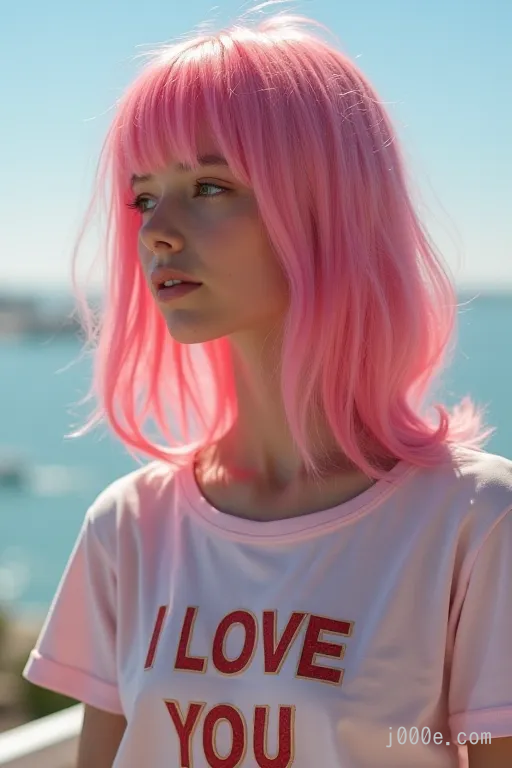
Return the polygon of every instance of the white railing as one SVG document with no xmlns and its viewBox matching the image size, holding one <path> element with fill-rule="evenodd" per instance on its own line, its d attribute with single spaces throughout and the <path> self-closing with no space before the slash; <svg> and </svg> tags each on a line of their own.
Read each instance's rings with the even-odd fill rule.
<svg viewBox="0 0 512 768">
<path fill-rule="evenodd" d="M 10 730 L 0 734 L 0 768 L 73 768 L 76 764 L 78 738 L 83 718 L 83 705 L 76 705 L 67 709 Z"/>
</svg>

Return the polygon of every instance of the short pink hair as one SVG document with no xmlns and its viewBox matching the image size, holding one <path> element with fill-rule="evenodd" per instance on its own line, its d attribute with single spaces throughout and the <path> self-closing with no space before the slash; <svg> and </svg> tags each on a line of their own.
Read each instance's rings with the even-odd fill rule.
<svg viewBox="0 0 512 768">
<path fill-rule="evenodd" d="M 343 453 L 368 476 L 383 478 L 382 459 L 390 456 L 428 467 L 445 460 L 449 442 L 480 448 L 494 430 L 483 428 L 482 415 L 467 396 L 452 412 L 439 403 L 429 418 L 424 402 L 453 342 L 457 306 L 455 290 L 416 214 L 396 134 L 374 88 L 353 62 L 307 27 L 323 26 L 301 16 L 278 14 L 253 24 L 239 23 L 216 34 L 209 33 L 159 48 L 123 95 L 102 150 L 95 194 L 107 190 L 106 291 L 99 322 L 95 321 L 72 275 L 87 337 L 94 350 L 94 379 L 88 398 L 96 399 L 96 408 L 77 437 L 105 418 L 132 455 L 164 460 L 177 467 L 189 462 L 196 451 L 220 438 L 233 425 L 237 412 L 230 344 L 227 337 L 188 347 L 173 340 L 145 282 L 137 252 L 139 215 L 128 208 L 130 175 L 160 169 L 176 158 L 196 167 L 200 125 L 205 125 L 236 176 L 253 189 L 265 227 L 289 283 L 290 301 L 282 348 L 281 388 L 290 428 L 308 469 L 317 472 L 306 428 L 308 405 L 322 406 Z"/>
</svg>

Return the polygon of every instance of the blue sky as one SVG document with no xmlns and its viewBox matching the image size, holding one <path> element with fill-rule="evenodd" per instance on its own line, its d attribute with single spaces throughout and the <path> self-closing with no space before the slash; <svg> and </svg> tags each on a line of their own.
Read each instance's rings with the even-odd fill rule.
<svg viewBox="0 0 512 768">
<path fill-rule="evenodd" d="M 512 100 L 509 93 L 512 76 L 512 3 L 499 0 L 306 0 L 278 7 L 315 18 L 330 27 L 345 50 L 371 79 L 391 112 L 428 212 L 425 221 L 460 286 L 512 287 Z M 71 249 L 87 203 L 98 153 L 111 118 L 113 104 L 142 64 L 135 56 L 153 44 L 178 37 L 208 20 L 222 26 L 255 3 L 227 0 L 216 6 L 205 0 L 184 3 L 159 0 L 145 3 L 128 0 L 88 0 L 80 3 L 61 0 L 28 0 L 5 7 L 0 31 L 2 187 L 0 239 L 0 288 L 29 288 L 34 292 L 69 286 Z"/>
</svg>

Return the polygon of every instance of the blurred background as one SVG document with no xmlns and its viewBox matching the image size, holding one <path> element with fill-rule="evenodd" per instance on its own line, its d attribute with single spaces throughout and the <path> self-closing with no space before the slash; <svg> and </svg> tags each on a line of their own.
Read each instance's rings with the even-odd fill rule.
<svg viewBox="0 0 512 768">
<path fill-rule="evenodd" d="M 155 0 L 149 5 L 129 0 L 103 0 L 8 3 L 2 0 L 2 26 L 0 31 L 2 184 L 0 218 L 0 731 L 70 703 L 17 679 L 55 591 L 88 506 L 106 485 L 136 465 L 104 427 L 82 439 L 68 440 L 64 435 L 82 423 L 89 410 L 77 404 L 89 387 L 90 359 L 77 360 L 81 343 L 71 319 L 70 256 L 89 198 L 97 158 L 117 99 L 143 63 L 139 55 L 153 45 L 207 25 L 222 26 L 253 5 L 225 0 L 216 7 L 203 0 L 184 3 Z M 487 420 L 498 429 L 487 449 L 512 458 L 511 354 L 512 308 L 512 141 L 512 102 L 507 96 L 512 77 L 512 5 L 498 0 L 400 0 L 308 0 L 266 10 L 291 10 L 314 18 L 332 28 L 339 46 L 355 59 L 377 88 L 392 115 L 421 199 L 423 218 L 455 279 L 460 299 L 458 347 L 452 364 L 446 371 L 440 393 L 449 405 L 468 393 L 487 410 Z M 94 257 L 97 244 L 93 234 L 85 249 Z M 97 298 L 101 299 L 101 276 L 92 284 Z"/>
</svg>

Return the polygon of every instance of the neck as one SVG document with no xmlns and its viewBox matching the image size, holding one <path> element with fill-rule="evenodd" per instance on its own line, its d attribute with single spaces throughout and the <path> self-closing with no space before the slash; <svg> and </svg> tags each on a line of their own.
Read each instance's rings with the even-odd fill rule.
<svg viewBox="0 0 512 768">
<path fill-rule="evenodd" d="M 238 414 L 236 422 L 230 430 L 209 453 L 207 464 L 222 469 L 224 477 L 236 481 L 249 483 L 260 489 L 294 493 L 306 484 L 311 482 L 290 433 L 281 394 L 279 380 L 280 338 L 276 332 L 266 335 L 264 339 L 246 336 L 231 340 L 235 383 L 238 405 Z M 312 414 L 312 431 L 316 437 L 313 453 L 322 471 L 327 475 L 343 471 L 354 474 L 354 468 L 341 453 L 332 433 L 320 414 Z"/>
</svg>

